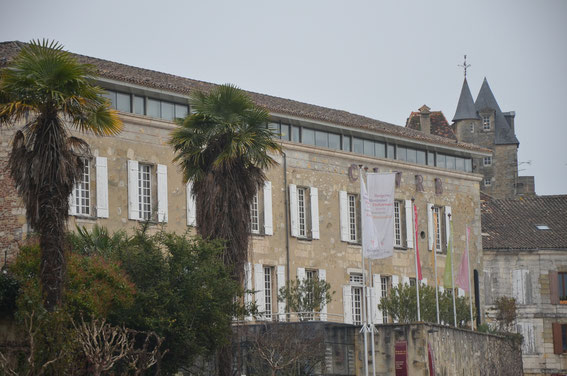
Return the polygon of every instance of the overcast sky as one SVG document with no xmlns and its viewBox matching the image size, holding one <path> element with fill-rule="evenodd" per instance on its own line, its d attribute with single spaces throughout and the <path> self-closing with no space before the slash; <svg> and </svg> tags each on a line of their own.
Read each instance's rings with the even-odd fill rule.
<svg viewBox="0 0 567 376">
<path fill-rule="evenodd" d="M 244 89 L 348 111 L 403 126 L 409 114 L 425 103 L 433 110 L 442 110 L 450 122 L 454 114 L 463 79 L 462 63 L 464 54 L 468 54 L 468 81 L 475 100 L 485 76 L 503 111 L 516 111 L 516 134 L 520 141 L 519 156 L 521 175 L 535 175 L 537 194 L 567 194 L 567 124 L 562 114 L 567 102 L 567 0 L 461 1 L 457 0 L 319 1 L 314 0 L 256 1 L 162 1 L 0 0 L 0 41 L 45 38 L 55 39 L 73 52 L 215 83 L 233 83 Z"/>
</svg>

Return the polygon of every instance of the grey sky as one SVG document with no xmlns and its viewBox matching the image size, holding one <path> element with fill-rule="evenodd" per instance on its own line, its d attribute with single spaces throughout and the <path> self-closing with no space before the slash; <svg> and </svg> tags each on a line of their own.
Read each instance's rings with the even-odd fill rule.
<svg viewBox="0 0 567 376">
<path fill-rule="evenodd" d="M 516 132 L 520 142 L 519 161 L 532 163 L 520 165 L 521 175 L 535 175 L 537 194 L 567 194 L 567 123 L 560 113 L 567 102 L 567 0 L 465 1 L 328 1 L 157 1 L 1 0 L 0 25 L 0 40 L 28 41 L 35 38 L 50 38 L 60 41 L 69 51 L 215 83 L 234 83 L 245 89 L 344 110 L 404 126 L 408 114 L 426 103 L 433 110 L 442 110 L 450 122 L 453 117 L 463 78 L 462 68 L 457 68 L 466 52 L 470 65 L 467 78 L 475 99 L 485 75 L 503 111 L 516 111 Z"/>
</svg>

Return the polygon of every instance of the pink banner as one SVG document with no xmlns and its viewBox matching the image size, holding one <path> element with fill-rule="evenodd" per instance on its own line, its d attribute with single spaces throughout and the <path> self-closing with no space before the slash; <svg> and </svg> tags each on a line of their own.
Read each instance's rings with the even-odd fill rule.
<svg viewBox="0 0 567 376">
<path fill-rule="evenodd" d="M 469 291 L 469 249 L 468 245 L 469 243 L 470 229 L 471 228 L 467 227 L 466 232 L 466 246 L 465 251 L 462 256 L 460 265 L 456 281 L 456 285 L 461 288 L 468 293 Z"/>
</svg>

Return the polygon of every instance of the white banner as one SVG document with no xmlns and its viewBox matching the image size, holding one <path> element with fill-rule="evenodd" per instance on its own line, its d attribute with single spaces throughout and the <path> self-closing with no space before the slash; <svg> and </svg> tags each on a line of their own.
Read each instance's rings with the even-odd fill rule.
<svg viewBox="0 0 567 376">
<path fill-rule="evenodd" d="M 363 179 L 361 177 L 362 239 L 363 254 L 365 258 L 374 259 L 381 259 L 393 256 L 394 207 L 395 173 L 367 173 L 368 192 Z"/>
</svg>

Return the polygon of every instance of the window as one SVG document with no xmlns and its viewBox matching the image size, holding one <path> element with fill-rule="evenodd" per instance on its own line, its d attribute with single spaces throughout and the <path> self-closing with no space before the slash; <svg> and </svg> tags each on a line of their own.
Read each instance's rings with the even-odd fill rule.
<svg viewBox="0 0 567 376">
<path fill-rule="evenodd" d="M 487 156 L 483 158 L 483 165 L 486 166 L 491 166 L 492 164 L 492 158 L 491 156 Z"/>
<path fill-rule="evenodd" d="M 491 186 L 492 180 L 491 178 L 485 178 L 484 181 L 484 186 Z"/>
<path fill-rule="evenodd" d="M 302 138 L 301 142 L 305 144 L 311 145 L 315 145 L 315 131 L 311 129 L 306 128 L 302 128 Z"/>
<path fill-rule="evenodd" d="M 291 125 L 282 123 L 280 129 L 280 136 L 282 140 L 290 140 L 290 126 Z"/>
<path fill-rule="evenodd" d="M 474 123 L 470 123 L 470 132 L 473 133 L 474 133 Z"/>
<path fill-rule="evenodd" d="M 554 350 L 554 354 L 559 354 L 567 353 L 567 324 L 559 323 L 552 323 L 553 343 Z"/>
<path fill-rule="evenodd" d="M 300 127 L 296 126 L 292 126 L 292 141 L 295 142 L 299 143 L 300 141 Z"/>
<path fill-rule="evenodd" d="M 401 208 L 401 202 L 399 201 L 395 201 L 394 204 L 394 246 L 398 246 L 399 247 L 403 246 L 402 241 L 402 231 Z"/>
<path fill-rule="evenodd" d="M 352 150 L 354 153 L 363 154 L 364 148 L 364 143 L 362 139 L 356 138 L 353 137 L 352 142 Z"/>
<path fill-rule="evenodd" d="M 490 130 L 491 128 L 490 120 L 490 116 L 484 115 L 482 116 L 483 124 L 483 130 Z"/>
<path fill-rule="evenodd" d="M 145 220 L 150 220 L 152 211 L 151 186 L 151 166 L 144 164 L 139 164 L 138 175 L 138 187 L 139 207 L 140 219 Z"/>
<path fill-rule="evenodd" d="M 357 206 L 356 199 L 356 195 L 350 194 L 348 196 L 348 201 L 349 223 L 349 240 L 353 242 L 357 242 L 357 227 L 356 225 L 357 221 L 356 204 Z"/>
<path fill-rule="evenodd" d="M 306 281 L 310 282 L 317 281 L 317 271 L 315 270 L 306 270 Z M 306 300 L 309 306 L 313 305 L 314 298 L 314 294 L 313 290 L 307 293 Z M 307 319 L 309 320 L 313 320 L 313 313 L 308 313 L 307 315 Z"/>
<path fill-rule="evenodd" d="M 298 187 L 297 190 L 298 212 L 298 216 L 299 234 L 297 234 L 301 237 L 307 237 L 306 214 L 306 188 L 302 188 Z"/>
<path fill-rule="evenodd" d="M 441 207 L 433 207 L 433 210 L 434 218 L 438 218 L 436 220 L 436 224 L 434 224 L 435 228 L 434 229 L 435 232 L 434 237 L 434 246 L 435 250 L 439 253 L 443 251 L 442 240 L 442 225 L 443 219 Z"/>
<path fill-rule="evenodd" d="M 265 314 L 266 319 L 272 319 L 272 301 L 273 303 L 272 288 L 273 285 L 272 280 L 272 267 L 264 267 L 264 284 Z"/>
<path fill-rule="evenodd" d="M 328 137 L 328 133 L 323 131 L 315 131 L 315 144 L 316 146 L 327 147 L 329 146 Z"/>
<path fill-rule="evenodd" d="M 342 143 L 342 150 L 351 152 L 351 137 L 349 136 L 343 136 Z"/>
<path fill-rule="evenodd" d="M 416 278 L 409 278 L 409 285 L 413 287 L 417 286 L 416 285 Z"/>
<path fill-rule="evenodd" d="M 258 193 L 256 193 L 253 198 L 250 209 L 251 213 L 250 212 L 251 218 L 251 233 L 258 234 L 260 231 L 259 214 L 258 197 Z"/>
<path fill-rule="evenodd" d="M 74 197 L 75 213 L 77 215 L 90 215 L 90 162 L 87 158 L 82 159 L 83 163 L 83 169 L 80 176 L 75 185 L 75 193 Z"/>
<path fill-rule="evenodd" d="M 362 322 L 362 285 L 363 281 L 362 274 L 354 273 L 350 275 L 350 281 L 352 292 L 352 317 L 354 325 L 360 325 Z"/>
<path fill-rule="evenodd" d="M 567 304 L 567 273 L 563 272 L 559 272 L 558 275 L 559 290 L 558 288 L 559 295 L 559 299 L 562 304 Z"/>
<path fill-rule="evenodd" d="M 151 98 L 108 90 L 101 96 L 109 99 L 112 107 L 122 112 L 135 113 L 133 114 L 144 115 L 156 118 L 160 118 L 168 121 L 172 121 L 176 118 L 185 118 L 190 110 L 186 104 L 182 104 Z"/>
<path fill-rule="evenodd" d="M 133 105 L 134 109 L 133 113 L 141 115 L 145 115 L 145 101 L 144 97 L 136 96 L 134 96 L 133 99 Z"/>
<path fill-rule="evenodd" d="M 388 297 L 389 293 L 390 286 L 389 283 L 390 278 L 387 276 L 381 276 L 381 298 L 385 298 Z M 388 316 L 386 311 L 384 309 L 383 314 L 383 323 L 388 323 Z"/>
</svg>

